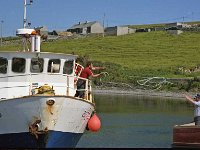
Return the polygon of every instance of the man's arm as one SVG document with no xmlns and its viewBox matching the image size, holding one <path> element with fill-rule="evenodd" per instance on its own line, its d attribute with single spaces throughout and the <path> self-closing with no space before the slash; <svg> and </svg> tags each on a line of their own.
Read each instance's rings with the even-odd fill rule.
<svg viewBox="0 0 200 150">
<path fill-rule="evenodd" d="M 195 101 L 193 100 L 194 99 L 189 96 L 185 94 L 184 93 L 185 98 L 190 102 L 194 104 L 195 104 Z"/>
<path fill-rule="evenodd" d="M 94 78 L 99 77 L 103 74 L 92 74 L 91 76 Z"/>
<path fill-rule="evenodd" d="M 90 69 L 95 70 L 104 70 L 106 68 L 104 67 L 94 67 L 94 66 Z"/>
<path fill-rule="evenodd" d="M 101 76 L 102 74 L 101 73 L 97 74 L 93 74 L 93 72 L 89 69 L 86 70 L 86 71 L 89 77 L 91 77 L 96 78 Z"/>
</svg>

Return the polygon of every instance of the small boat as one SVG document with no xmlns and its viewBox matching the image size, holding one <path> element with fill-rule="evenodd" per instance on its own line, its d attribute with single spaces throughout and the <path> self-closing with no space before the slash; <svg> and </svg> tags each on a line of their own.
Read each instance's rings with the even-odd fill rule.
<svg viewBox="0 0 200 150">
<path fill-rule="evenodd" d="M 77 89 L 76 86 L 76 81 L 78 77 L 75 72 L 76 65 L 75 61 L 77 57 L 76 55 L 44 52 L 40 52 L 40 45 L 41 39 L 34 29 L 26 28 L 26 22 L 24 28 L 16 30 L 17 35 L 22 37 L 24 46 L 24 50 L 17 52 L 0 52 L 0 131 L 0 148 L 68 148 L 75 147 L 87 127 L 87 125 L 95 111 L 95 104 L 92 95 L 91 85 L 89 80 L 85 79 L 86 84 L 85 93 L 85 97 L 83 98 L 74 97 Z M 31 41 L 31 52 L 29 49 L 25 49 L 27 44 L 25 43 L 28 39 Z M 24 0 L 24 5 L 26 10 L 26 0 Z"/>
<path fill-rule="evenodd" d="M 195 126 L 195 123 L 194 122 L 192 123 L 182 125 L 178 125 L 174 126 L 173 131 L 173 142 L 172 147 L 175 148 L 200 148 L 200 126 Z"/>
</svg>

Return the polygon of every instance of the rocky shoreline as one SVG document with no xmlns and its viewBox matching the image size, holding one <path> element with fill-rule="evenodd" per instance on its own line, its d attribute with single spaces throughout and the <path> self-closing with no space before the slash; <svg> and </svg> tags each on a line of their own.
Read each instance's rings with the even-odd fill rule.
<svg viewBox="0 0 200 150">
<path fill-rule="evenodd" d="M 93 88 L 93 93 L 96 94 L 102 94 L 119 95 L 117 94 L 122 95 L 128 95 L 141 96 L 154 97 L 167 98 L 174 99 L 178 99 L 185 100 L 185 96 L 184 98 L 183 94 L 188 92 L 176 92 L 164 91 L 148 90 L 138 89 L 130 90 L 126 90 L 118 88 L 108 88 L 110 89 L 104 88 L 95 88 L 94 90 Z M 194 96 L 197 94 L 195 93 L 188 93 L 189 95 Z"/>
</svg>

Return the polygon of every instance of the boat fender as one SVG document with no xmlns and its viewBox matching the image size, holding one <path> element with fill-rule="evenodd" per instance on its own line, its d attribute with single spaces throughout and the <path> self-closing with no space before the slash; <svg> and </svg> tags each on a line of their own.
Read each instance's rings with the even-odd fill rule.
<svg viewBox="0 0 200 150">
<path fill-rule="evenodd" d="M 90 131 L 95 132 L 99 131 L 99 130 L 101 126 L 101 122 L 97 115 L 96 116 L 96 112 L 89 120 L 88 123 L 88 127 Z"/>
</svg>

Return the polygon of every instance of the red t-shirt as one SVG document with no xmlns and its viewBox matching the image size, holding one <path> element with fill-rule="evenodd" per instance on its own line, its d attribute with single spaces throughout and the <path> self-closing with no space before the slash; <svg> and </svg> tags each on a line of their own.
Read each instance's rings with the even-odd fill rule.
<svg viewBox="0 0 200 150">
<path fill-rule="evenodd" d="M 91 70 L 90 71 L 89 67 L 87 67 L 83 69 L 80 75 L 80 77 L 88 79 L 90 75 L 91 76 L 93 74 Z"/>
</svg>

